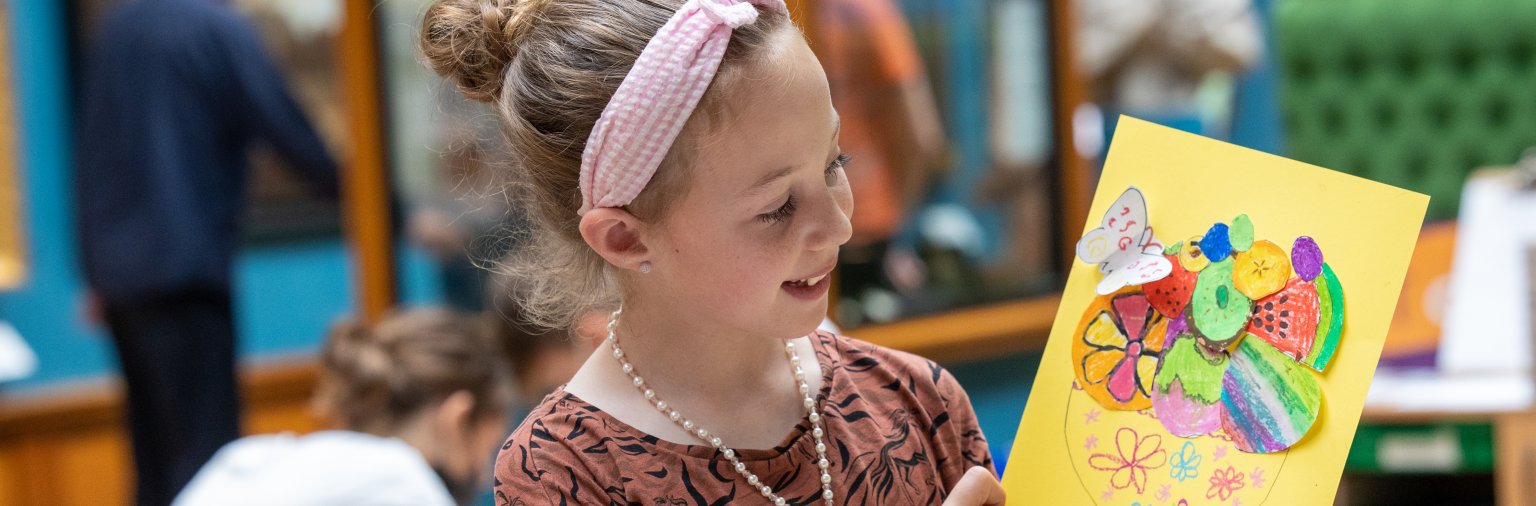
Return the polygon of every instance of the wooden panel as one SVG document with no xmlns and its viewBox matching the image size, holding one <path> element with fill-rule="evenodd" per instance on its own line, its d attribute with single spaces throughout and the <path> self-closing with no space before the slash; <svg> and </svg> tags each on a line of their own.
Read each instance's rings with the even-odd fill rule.
<svg viewBox="0 0 1536 506">
<path fill-rule="evenodd" d="M 1498 506 L 1536 506 L 1536 412 L 1527 411 L 1500 415 L 1495 420 L 1494 426 L 1496 447 L 1495 496 Z"/>
<path fill-rule="evenodd" d="M 13 95 L 15 91 L 15 76 L 10 60 L 12 49 L 10 43 L 10 5 L 6 2 L 0 2 L 0 27 L 4 27 L 6 35 L 0 37 L 0 290 L 15 288 L 25 280 L 27 269 L 23 228 L 24 219 L 22 202 L 23 188 L 19 167 L 18 133 L 15 128 L 19 123 Z"/>
<path fill-rule="evenodd" d="M 121 416 L 122 402 L 117 383 L 109 382 L 58 388 L 0 399 L 0 505 L 21 506 L 128 505 L 133 482 L 129 448 Z M 308 411 L 318 367 L 313 358 L 256 366 L 244 374 L 242 395 L 246 405 L 244 427 L 247 433 L 310 432 L 322 426 Z"/>
<path fill-rule="evenodd" d="M 359 313 L 369 320 L 380 318 L 394 303 L 396 296 L 394 251 L 391 230 L 391 212 L 388 186 L 389 177 L 385 159 L 382 101 L 380 88 L 377 34 L 373 17 L 374 2 L 370 0 L 345 0 L 345 21 L 340 38 L 342 72 L 347 91 L 347 104 L 353 142 L 352 159 L 342 173 L 345 225 L 356 267 Z"/>
<path fill-rule="evenodd" d="M 28 467 L 23 465 L 20 443 L 14 442 L 0 444 L 0 478 L 0 495 L 0 504 L 12 505 L 27 504 L 32 502 L 25 497 L 26 490 L 20 484 L 27 482 L 26 475 Z"/>
<path fill-rule="evenodd" d="M 1035 350 L 1043 350 L 1060 302 L 1059 296 L 1048 296 L 975 308 L 964 309 L 933 316 L 910 319 L 890 324 L 868 326 L 849 332 L 855 337 L 877 344 L 918 354 L 939 362 L 949 363 L 988 358 Z"/>
<path fill-rule="evenodd" d="M 127 505 L 131 503 L 130 496 L 132 477 L 129 448 L 125 434 L 115 427 L 102 427 L 97 429 L 50 438 L 34 444 L 48 447 L 39 453 L 46 455 L 48 474 L 48 492 L 52 495 L 45 503 L 60 506 L 96 506 Z"/>
</svg>

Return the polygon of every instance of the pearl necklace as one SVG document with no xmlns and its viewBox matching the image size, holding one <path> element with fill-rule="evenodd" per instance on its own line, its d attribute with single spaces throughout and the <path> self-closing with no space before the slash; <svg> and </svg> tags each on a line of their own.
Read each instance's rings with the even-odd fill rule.
<svg viewBox="0 0 1536 506">
<path fill-rule="evenodd" d="M 621 307 L 612 313 L 607 329 L 608 333 L 606 340 L 621 368 L 631 379 L 632 383 L 655 408 L 692 435 L 715 448 L 731 463 L 734 470 L 746 479 L 751 486 L 776 506 L 784 506 L 788 504 L 785 499 L 775 494 L 769 485 L 762 483 L 760 478 L 746 469 L 746 465 L 740 461 L 733 449 L 725 447 L 721 439 L 682 415 L 658 397 L 635 370 L 618 344 L 615 332 L 619 316 L 623 312 Z M 823 440 L 824 432 L 820 423 L 821 418 L 816 409 L 815 395 L 810 392 L 794 342 L 788 342 L 785 349 L 811 424 L 818 460 L 823 498 L 828 506 L 833 505 L 834 494 L 831 488 L 831 477 L 829 473 L 829 462 L 826 457 L 826 446 Z"/>
</svg>

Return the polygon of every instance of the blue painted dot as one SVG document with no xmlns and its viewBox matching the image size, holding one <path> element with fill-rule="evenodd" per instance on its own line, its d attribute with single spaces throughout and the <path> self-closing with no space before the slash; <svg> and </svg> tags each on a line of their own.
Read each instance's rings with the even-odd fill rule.
<svg viewBox="0 0 1536 506">
<path fill-rule="evenodd" d="M 1232 247 L 1229 236 L 1229 230 L 1227 225 L 1223 223 L 1215 223 L 1203 237 L 1200 242 L 1201 249 L 1211 262 L 1219 262 L 1227 258 L 1232 253 Z"/>
</svg>

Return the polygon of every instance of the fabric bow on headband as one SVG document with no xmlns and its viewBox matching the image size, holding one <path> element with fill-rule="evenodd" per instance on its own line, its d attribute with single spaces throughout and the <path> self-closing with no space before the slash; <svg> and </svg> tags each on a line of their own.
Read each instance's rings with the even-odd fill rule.
<svg viewBox="0 0 1536 506">
<path fill-rule="evenodd" d="M 583 152 L 579 183 L 583 201 L 578 215 L 598 207 L 620 207 L 631 203 L 648 183 L 718 71 L 733 30 L 756 21 L 759 13 L 754 3 L 787 14 L 785 0 L 688 0 L 650 40 L 595 124 Z"/>
</svg>

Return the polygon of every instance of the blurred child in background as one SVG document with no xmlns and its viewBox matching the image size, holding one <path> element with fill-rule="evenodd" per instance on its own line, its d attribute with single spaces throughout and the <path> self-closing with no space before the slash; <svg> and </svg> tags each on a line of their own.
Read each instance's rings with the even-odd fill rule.
<svg viewBox="0 0 1536 506">
<path fill-rule="evenodd" d="M 378 505 L 449 506 L 466 503 L 487 488 L 492 454 L 505 433 L 513 393 L 510 367 L 487 321 L 439 309 L 421 309 L 395 314 L 374 326 L 347 322 L 334 328 L 323 349 L 321 375 L 314 402 L 316 410 L 341 428 L 307 435 L 279 434 L 246 437 L 223 447 L 197 475 L 174 503 L 178 506 L 221 505 Z"/>
</svg>

